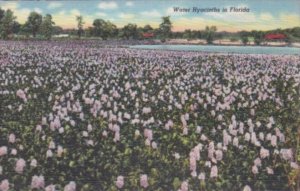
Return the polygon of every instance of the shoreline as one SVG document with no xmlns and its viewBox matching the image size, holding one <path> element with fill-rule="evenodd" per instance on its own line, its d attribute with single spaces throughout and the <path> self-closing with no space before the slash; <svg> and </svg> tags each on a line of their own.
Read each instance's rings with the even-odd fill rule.
<svg viewBox="0 0 300 191">
<path fill-rule="evenodd" d="M 251 42 L 245 45 L 241 42 L 240 41 L 234 42 L 233 42 L 226 40 L 216 40 L 211 44 L 207 44 L 205 40 L 202 39 L 198 40 L 189 40 L 191 41 L 184 39 L 172 39 L 169 41 L 164 43 L 160 43 L 160 44 L 171 45 L 201 45 L 206 46 L 204 45 L 215 46 L 242 46 L 247 47 L 245 46 L 255 47 L 253 46 L 262 47 L 291 47 L 300 48 L 300 43 L 298 42 L 294 42 L 290 44 L 288 44 L 284 42 L 263 42 L 262 44 L 258 45 L 254 44 L 256 43 Z M 156 42 L 158 41 L 156 40 L 155 40 Z"/>
<path fill-rule="evenodd" d="M 300 48 L 300 42 L 293 42 L 290 44 L 288 44 L 284 42 L 263 42 L 259 45 L 254 44 L 256 43 L 250 42 L 245 45 L 242 42 L 238 41 L 232 42 L 228 40 L 216 40 L 211 44 L 207 44 L 206 40 L 200 39 L 196 40 L 178 39 L 171 39 L 165 42 L 161 42 L 161 40 L 159 39 L 152 39 L 134 40 L 130 40 L 110 39 L 106 40 L 96 39 L 92 39 L 84 38 L 80 39 L 52 38 L 51 40 L 39 39 L 20 39 L 0 40 L 0 41 L 4 41 L 25 42 L 33 41 L 36 42 L 48 42 L 46 41 L 55 42 L 61 42 L 72 41 L 76 42 L 85 41 L 93 41 L 103 43 L 107 43 L 111 42 L 116 45 L 120 46 L 141 45 L 191 45 L 212 46 L 231 46 L 252 47 L 283 47 Z"/>
</svg>

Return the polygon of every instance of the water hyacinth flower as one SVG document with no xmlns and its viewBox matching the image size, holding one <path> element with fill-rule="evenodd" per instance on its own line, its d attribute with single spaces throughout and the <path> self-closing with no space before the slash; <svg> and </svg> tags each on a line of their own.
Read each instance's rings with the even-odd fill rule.
<svg viewBox="0 0 300 191">
<path fill-rule="evenodd" d="M 56 185 L 50 184 L 52 185 L 48 185 L 45 189 L 45 191 L 56 191 L 55 186 Z"/>
<path fill-rule="evenodd" d="M 211 167 L 210 177 L 213 178 L 218 177 L 218 169 L 216 165 L 215 165 Z"/>
<path fill-rule="evenodd" d="M 153 133 L 151 129 L 144 129 L 144 135 L 150 142 L 153 138 Z"/>
<path fill-rule="evenodd" d="M 60 127 L 58 131 L 59 131 L 60 134 L 63 134 L 64 132 L 64 128 L 62 127 Z"/>
<path fill-rule="evenodd" d="M 17 155 L 17 150 L 16 149 L 12 149 L 11 151 L 11 155 Z"/>
<path fill-rule="evenodd" d="M 234 137 L 233 142 L 233 146 L 238 147 L 239 145 L 239 139 L 236 137 Z"/>
<path fill-rule="evenodd" d="M 268 149 L 263 149 L 265 148 L 261 147 L 260 152 L 260 157 L 263 159 L 270 156 L 270 153 Z"/>
<path fill-rule="evenodd" d="M 55 149 L 55 147 L 56 147 L 54 142 L 52 141 L 50 141 L 48 148 L 51 149 Z"/>
<path fill-rule="evenodd" d="M 277 146 L 277 136 L 273 135 L 271 137 L 271 144 L 273 147 Z"/>
<path fill-rule="evenodd" d="M 42 126 L 41 125 L 37 125 L 36 127 L 36 131 L 41 132 L 42 130 Z"/>
<path fill-rule="evenodd" d="M 165 129 L 168 130 L 174 126 L 173 121 L 172 120 L 168 120 L 168 121 L 165 125 Z"/>
<path fill-rule="evenodd" d="M 62 146 L 59 145 L 57 148 L 57 156 L 60 157 L 61 157 L 64 151 Z"/>
<path fill-rule="evenodd" d="M 76 183 L 74 181 L 70 181 L 69 184 L 68 184 L 64 187 L 64 191 L 76 191 Z"/>
<path fill-rule="evenodd" d="M 37 167 L 37 160 L 36 159 L 32 159 L 30 165 L 32 167 Z"/>
<path fill-rule="evenodd" d="M 15 143 L 16 137 L 14 136 L 16 135 L 12 133 L 12 134 L 9 135 L 9 143 Z"/>
<path fill-rule="evenodd" d="M 151 108 L 149 107 L 144 107 L 142 110 L 143 115 L 144 114 L 148 114 L 151 113 Z"/>
<path fill-rule="evenodd" d="M 196 172 L 197 165 L 196 162 L 196 157 L 194 152 L 190 152 L 189 162 L 190 166 L 190 171 L 191 169 L 192 173 Z"/>
<path fill-rule="evenodd" d="M 200 134 L 203 128 L 204 127 L 198 126 L 196 128 L 196 133 L 199 134 Z"/>
<path fill-rule="evenodd" d="M 258 169 L 256 165 L 255 165 L 253 166 L 252 167 L 252 173 L 254 174 L 258 174 Z"/>
<path fill-rule="evenodd" d="M 280 151 L 281 157 L 285 160 L 291 160 L 293 158 L 293 154 L 292 149 L 281 149 Z"/>
<path fill-rule="evenodd" d="M 105 129 L 102 133 L 103 138 L 104 137 L 107 137 L 108 135 L 108 133 Z"/>
<path fill-rule="evenodd" d="M 180 159 L 180 154 L 176 152 L 174 154 L 175 159 Z"/>
<path fill-rule="evenodd" d="M 254 165 L 257 166 L 261 166 L 262 164 L 261 163 L 261 159 L 259 157 L 254 160 Z"/>
<path fill-rule="evenodd" d="M 295 170 L 300 169 L 299 165 L 295 162 L 291 162 L 290 164 L 291 168 L 295 169 L 297 169 Z"/>
<path fill-rule="evenodd" d="M 46 155 L 47 158 L 51 158 L 53 156 L 53 152 L 51 150 L 47 150 Z"/>
<path fill-rule="evenodd" d="M 157 143 L 153 141 L 151 144 L 151 145 L 153 149 L 157 149 Z"/>
<path fill-rule="evenodd" d="M 205 141 L 207 140 L 207 138 L 203 133 L 200 138 L 200 140 Z"/>
<path fill-rule="evenodd" d="M 145 174 L 144 174 L 140 176 L 140 186 L 144 188 L 147 188 L 149 186 L 148 181 L 148 176 Z"/>
<path fill-rule="evenodd" d="M 0 157 L 6 155 L 7 153 L 7 147 L 5 146 L 1 146 L 0 149 Z"/>
<path fill-rule="evenodd" d="M 17 89 L 16 95 L 20 98 L 25 102 L 27 102 L 27 98 L 25 92 L 23 90 L 19 89 L 18 91 Z"/>
<path fill-rule="evenodd" d="M 188 135 L 188 128 L 186 127 L 184 128 L 183 129 L 183 135 Z"/>
<path fill-rule="evenodd" d="M 251 191 L 251 187 L 247 185 L 243 188 L 243 191 Z"/>
<path fill-rule="evenodd" d="M 116 134 L 115 135 L 113 141 L 116 142 L 120 141 L 120 132 L 118 131 L 114 133 Z"/>
<path fill-rule="evenodd" d="M 90 123 L 87 127 L 88 132 L 91 132 L 93 129 L 91 124 Z"/>
<path fill-rule="evenodd" d="M 272 168 L 268 167 L 267 168 L 267 173 L 270 174 L 274 174 L 274 172 Z"/>
<path fill-rule="evenodd" d="M 83 137 L 88 137 L 88 132 L 87 131 L 83 131 L 82 134 Z"/>
<path fill-rule="evenodd" d="M 24 168 L 26 165 L 26 163 L 24 159 L 20 158 L 21 159 L 18 159 L 16 163 L 15 170 L 17 173 L 22 174 L 24 170 Z"/>
<path fill-rule="evenodd" d="M 201 180 L 205 180 L 205 173 L 201 172 L 198 176 L 198 179 Z"/>
<path fill-rule="evenodd" d="M 139 137 L 140 135 L 140 131 L 139 130 L 135 130 L 135 138 Z"/>
<path fill-rule="evenodd" d="M 117 178 L 116 185 L 119 189 L 123 187 L 124 185 L 124 177 L 122 176 L 118 176 Z"/>
<path fill-rule="evenodd" d="M 43 176 L 36 176 L 36 175 L 32 177 L 31 186 L 32 189 L 36 188 L 37 189 L 45 188 L 44 187 L 45 183 L 44 178 Z"/>
<path fill-rule="evenodd" d="M 0 190 L 3 191 L 8 191 L 10 189 L 9 182 L 7 179 L 5 179 L 1 181 L 0 186 Z"/>
<path fill-rule="evenodd" d="M 221 161 L 223 157 L 223 152 L 220 150 L 218 150 L 215 152 L 216 156 L 216 160 Z"/>
<path fill-rule="evenodd" d="M 187 181 L 183 181 L 181 184 L 179 191 L 188 191 L 188 186 L 189 186 Z"/>
</svg>

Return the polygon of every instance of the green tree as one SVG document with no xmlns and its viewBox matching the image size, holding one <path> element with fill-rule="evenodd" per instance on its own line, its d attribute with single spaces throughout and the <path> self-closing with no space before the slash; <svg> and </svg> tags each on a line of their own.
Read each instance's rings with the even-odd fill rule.
<svg viewBox="0 0 300 191">
<path fill-rule="evenodd" d="M 0 26 L 1 36 L 3 39 L 7 39 L 9 36 L 9 35 L 13 33 L 13 28 L 16 17 L 14 16 L 12 11 L 9 9 L 7 10 L 6 10 L 1 20 Z"/>
<path fill-rule="evenodd" d="M 116 37 L 118 35 L 118 31 L 117 26 L 109 21 L 107 21 L 106 24 L 105 31 L 107 35 L 105 36 L 112 38 L 112 37 Z"/>
<path fill-rule="evenodd" d="M 243 45 L 247 45 L 249 42 L 248 34 L 249 36 L 248 32 L 244 31 L 242 31 L 238 33 L 240 37 L 243 44 Z"/>
<path fill-rule="evenodd" d="M 0 9 L 0 21 L 1 23 L 1 19 L 4 17 L 5 11 L 6 10 L 1 9 L 1 6 Z"/>
<path fill-rule="evenodd" d="M 165 16 L 167 17 L 162 17 L 162 22 L 159 26 L 160 32 L 160 34 L 162 38 L 162 40 L 164 40 L 168 38 L 170 38 L 172 31 L 171 32 L 172 27 L 172 23 L 170 19 L 170 16 Z"/>
<path fill-rule="evenodd" d="M 145 25 L 142 29 L 142 30 L 144 33 L 153 32 L 153 28 L 149 25 Z"/>
<path fill-rule="evenodd" d="M 241 38 L 243 45 L 247 45 L 249 41 L 248 37 L 246 36 L 242 36 Z"/>
<path fill-rule="evenodd" d="M 136 24 L 132 24 L 130 23 L 126 25 L 121 29 L 120 34 L 121 37 L 127 39 L 137 39 L 139 36 L 138 29 Z"/>
<path fill-rule="evenodd" d="M 215 26 L 210 26 L 212 27 L 206 26 L 205 31 L 205 38 L 207 42 L 207 44 L 212 44 L 215 37 L 215 34 L 217 30 L 217 27 Z"/>
<path fill-rule="evenodd" d="M 186 39 L 190 40 L 191 38 L 192 40 L 192 33 L 190 29 L 186 29 L 183 34 L 183 38 Z"/>
<path fill-rule="evenodd" d="M 102 37 L 103 39 L 105 29 L 106 21 L 102 19 L 95 19 L 93 22 L 93 35 L 98 37 Z"/>
<path fill-rule="evenodd" d="M 83 22 L 83 17 L 81 16 L 76 16 L 77 26 L 78 31 L 77 32 L 79 38 L 81 38 L 82 35 L 84 31 L 83 28 L 84 20 Z"/>
<path fill-rule="evenodd" d="M 254 42 L 256 45 L 260 45 L 263 41 L 263 32 L 261 31 L 252 31 L 251 33 L 254 38 Z"/>
<path fill-rule="evenodd" d="M 33 36 L 34 37 L 36 37 L 36 35 L 39 31 L 42 23 L 42 15 L 36 12 L 31 12 L 27 20 L 26 25 Z"/>
<path fill-rule="evenodd" d="M 44 38 L 51 39 L 51 37 L 54 31 L 54 24 L 55 24 L 52 20 L 52 16 L 50 14 L 46 14 L 48 15 L 44 16 L 41 28 L 42 34 L 46 37 Z"/>
<path fill-rule="evenodd" d="M 21 26 L 21 24 L 16 21 L 13 22 L 12 32 L 15 34 L 19 33 Z"/>
<path fill-rule="evenodd" d="M 30 33 L 30 29 L 27 22 L 26 23 L 20 26 L 20 30 L 19 33 L 26 36 L 26 38 L 29 38 L 31 31 Z"/>
<path fill-rule="evenodd" d="M 64 31 L 62 27 L 58 26 L 53 26 L 53 34 L 58 34 L 56 35 L 63 33 Z"/>
<path fill-rule="evenodd" d="M 115 25 L 109 21 L 105 21 L 102 19 L 95 19 L 93 23 L 93 35 L 100 37 L 104 40 L 106 40 L 108 38 L 117 36 L 117 29 L 116 25 Z"/>
</svg>

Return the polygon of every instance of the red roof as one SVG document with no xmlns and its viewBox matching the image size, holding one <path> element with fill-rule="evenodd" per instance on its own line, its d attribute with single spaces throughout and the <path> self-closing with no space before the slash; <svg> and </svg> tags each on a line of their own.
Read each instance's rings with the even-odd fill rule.
<svg viewBox="0 0 300 191">
<path fill-rule="evenodd" d="M 271 40 L 278 39 L 284 39 L 287 37 L 283 34 L 267 34 L 266 36 L 265 34 L 265 39 Z"/>
<path fill-rule="evenodd" d="M 154 37 L 154 33 L 143 33 L 143 37 L 147 38 Z"/>
</svg>

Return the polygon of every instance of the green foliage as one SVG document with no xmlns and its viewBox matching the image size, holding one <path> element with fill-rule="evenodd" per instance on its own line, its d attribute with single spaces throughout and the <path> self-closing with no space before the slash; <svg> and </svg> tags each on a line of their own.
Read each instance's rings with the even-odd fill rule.
<svg viewBox="0 0 300 191">
<path fill-rule="evenodd" d="M 204 33 L 205 38 L 208 44 L 212 44 L 215 37 L 215 34 L 217 30 L 217 27 L 215 26 L 210 26 L 212 27 L 206 26 Z"/>
<path fill-rule="evenodd" d="M 248 44 L 249 40 L 247 36 L 242 36 L 241 39 L 243 44 L 246 45 Z"/>
<path fill-rule="evenodd" d="M 142 28 L 142 32 L 149 33 L 149 32 L 153 32 L 153 28 L 149 25 L 146 25 Z"/>
<path fill-rule="evenodd" d="M 32 33 L 33 37 L 36 37 L 36 35 L 39 31 L 42 23 L 42 15 L 36 12 L 31 12 L 28 18 L 26 23 L 25 24 L 27 29 Z"/>
<path fill-rule="evenodd" d="M 264 33 L 261 31 L 257 31 L 253 30 L 255 31 L 251 31 L 251 35 L 252 35 L 254 39 L 254 43 L 257 45 L 259 45 L 263 42 L 264 38 Z"/>
<path fill-rule="evenodd" d="M 170 19 L 170 16 L 165 16 L 167 17 L 162 17 L 162 22 L 159 26 L 160 35 L 162 39 L 165 39 L 170 38 L 172 31 L 171 32 L 172 28 L 172 23 Z"/>
<path fill-rule="evenodd" d="M 9 9 L 5 11 L 3 15 L 3 13 L 1 9 L 0 12 L 0 17 L 2 17 L 0 23 L 0 27 L 1 37 L 4 39 L 8 39 L 9 35 L 13 33 L 14 26 L 16 17 L 14 16 L 12 11 Z"/>
<path fill-rule="evenodd" d="M 77 26 L 77 31 L 78 29 L 77 33 L 79 38 L 81 38 L 82 35 L 84 31 L 83 28 L 84 20 L 83 22 L 83 18 L 80 14 L 80 16 L 76 16 Z"/>
<path fill-rule="evenodd" d="M 41 27 L 41 31 L 43 35 L 44 35 L 46 39 L 51 39 L 51 37 L 54 31 L 54 26 L 52 25 L 56 24 L 52 21 L 52 16 L 50 14 L 46 14 L 48 15 L 44 16 L 43 21 Z"/>
<path fill-rule="evenodd" d="M 130 23 L 126 25 L 121 29 L 120 30 L 119 36 L 122 38 L 129 39 L 137 39 L 139 38 L 139 34 L 138 29 L 136 24 L 132 24 Z"/>
<path fill-rule="evenodd" d="M 105 21 L 102 19 L 95 19 L 93 23 L 93 28 L 91 28 L 91 32 L 93 36 L 100 37 L 105 40 L 108 38 L 117 36 L 118 31 L 116 25 L 115 25 L 109 21 Z"/>
</svg>

